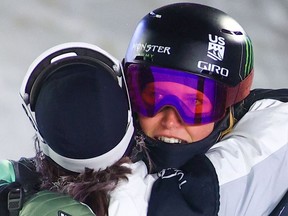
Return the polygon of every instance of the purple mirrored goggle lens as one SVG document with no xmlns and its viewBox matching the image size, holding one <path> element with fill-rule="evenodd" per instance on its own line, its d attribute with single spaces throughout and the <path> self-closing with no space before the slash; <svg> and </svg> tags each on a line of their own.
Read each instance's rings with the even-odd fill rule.
<svg viewBox="0 0 288 216">
<path fill-rule="evenodd" d="M 130 64 L 127 68 L 126 72 L 127 82 L 132 104 L 133 111 L 147 117 L 152 117 L 154 116 L 165 107 L 172 107 L 176 110 L 183 121 L 187 124 L 204 124 L 216 121 L 223 117 L 225 113 L 226 96 L 226 88 L 220 85 L 216 81 L 186 72 L 171 69 L 134 64 Z"/>
</svg>

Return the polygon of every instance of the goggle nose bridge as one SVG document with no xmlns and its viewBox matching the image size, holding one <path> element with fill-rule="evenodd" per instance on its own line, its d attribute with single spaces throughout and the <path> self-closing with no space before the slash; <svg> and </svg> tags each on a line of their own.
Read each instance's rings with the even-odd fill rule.
<svg viewBox="0 0 288 216">
<path fill-rule="evenodd" d="M 172 112 L 176 113 L 174 114 L 181 123 L 185 123 L 181 115 L 175 106 L 171 105 L 166 105 L 162 106 L 159 110 L 159 111 L 156 112 L 156 115 L 161 112 L 165 112 L 166 108 L 168 110 L 172 110 Z"/>
<path fill-rule="evenodd" d="M 181 121 L 182 122 L 184 122 L 184 120 L 182 116 L 185 115 L 182 107 L 186 105 L 175 95 L 166 95 L 162 100 L 157 103 L 157 107 L 155 109 L 155 115 L 156 115 L 165 109 L 169 108 L 174 110 L 178 117 Z"/>
</svg>

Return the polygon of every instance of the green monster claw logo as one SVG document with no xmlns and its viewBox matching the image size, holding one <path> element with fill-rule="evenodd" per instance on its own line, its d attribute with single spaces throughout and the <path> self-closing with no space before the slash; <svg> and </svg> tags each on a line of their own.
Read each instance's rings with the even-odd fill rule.
<svg viewBox="0 0 288 216">
<path fill-rule="evenodd" d="M 244 72 L 244 77 L 247 77 L 250 73 L 253 68 L 253 49 L 251 39 L 248 37 L 247 36 L 245 41 L 246 51 L 246 58 Z"/>
</svg>

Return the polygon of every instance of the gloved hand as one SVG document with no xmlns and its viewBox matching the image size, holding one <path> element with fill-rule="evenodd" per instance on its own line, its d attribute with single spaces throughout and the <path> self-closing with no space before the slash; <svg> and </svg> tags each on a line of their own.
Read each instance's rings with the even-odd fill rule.
<svg viewBox="0 0 288 216">
<path fill-rule="evenodd" d="M 41 183 L 40 172 L 39 174 L 36 170 L 36 167 L 33 159 L 27 158 L 21 158 L 18 162 L 12 161 L 13 166 L 14 168 L 16 179 L 15 181 L 21 184 L 22 188 L 23 188 L 25 193 L 34 193 L 37 191 L 39 191 L 39 188 Z"/>
</svg>

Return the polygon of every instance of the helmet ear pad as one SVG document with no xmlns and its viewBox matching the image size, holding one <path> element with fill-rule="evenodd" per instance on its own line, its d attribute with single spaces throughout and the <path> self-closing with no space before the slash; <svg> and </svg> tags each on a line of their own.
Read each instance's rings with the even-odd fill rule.
<svg viewBox="0 0 288 216">
<path fill-rule="evenodd" d="M 119 143 L 126 133 L 128 114 L 128 105 L 126 96 L 123 90 L 112 75 L 108 73 L 106 68 L 101 65 L 92 66 L 83 64 L 74 64 L 61 68 L 56 72 L 47 77 L 41 88 L 35 104 L 35 115 L 38 128 L 41 135 L 50 148 L 62 156 L 75 159 L 86 159 L 99 156 L 111 150 Z"/>
</svg>

